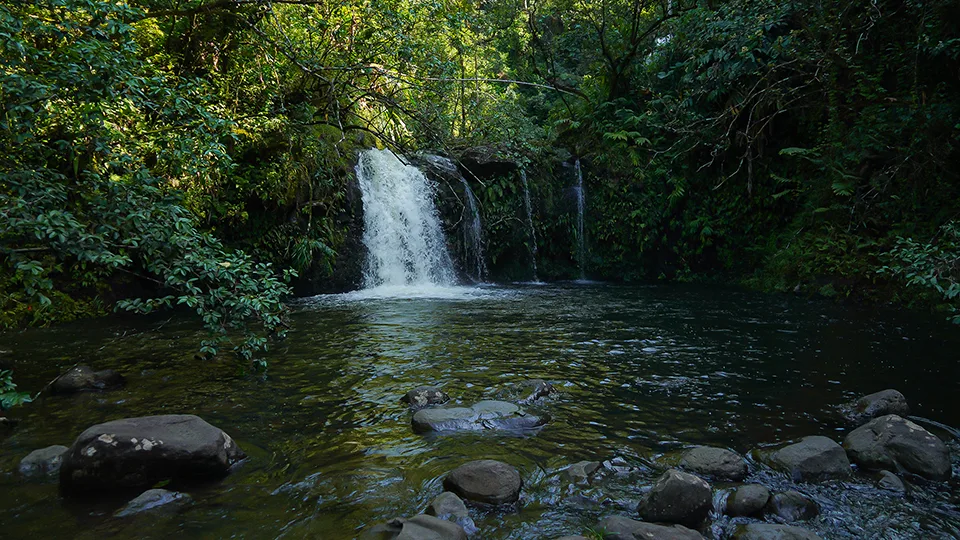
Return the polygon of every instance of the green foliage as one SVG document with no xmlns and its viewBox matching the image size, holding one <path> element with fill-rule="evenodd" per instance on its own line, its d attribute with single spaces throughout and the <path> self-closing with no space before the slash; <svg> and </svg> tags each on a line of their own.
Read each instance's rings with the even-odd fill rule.
<svg viewBox="0 0 960 540">
<path fill-rule="evenodd" d="M 32 401 L 32 397 L 27 393 L 23 393 L 16 390 L 17 386 L 12 380 L 12 372 L 9 370 L 0 370 L 0 411 L 9 409 L 15 406 Z"/>
<path fill-rule="evenodd" d="M 935 239 L 928 243 L 921 243 L 909 238 L 898 237 L 897 242 L 886 258 L 889 262 L 878 271 L 883 274 L 890 274 L 905 280 L 908 285 L 932 291 L 945 303 L 945 307 L 951 314 L 951 321 L 960 325 L 960 223 L 950 222 L 942 227 Z"/>
</svg>

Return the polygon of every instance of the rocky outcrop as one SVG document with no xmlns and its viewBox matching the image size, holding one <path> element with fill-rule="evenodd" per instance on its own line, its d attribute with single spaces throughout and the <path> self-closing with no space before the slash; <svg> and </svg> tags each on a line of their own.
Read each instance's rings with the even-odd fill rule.
<svg viewBox="0 0 960 540">
<path fill-rule="evenodd" d="M 386 523 L 372 527 L 359 536 L 363 540 L 467 540 L 467 533 L 457 524 L 428 515 L 419 515 L 409 519 L 401 518 L 394 519 Z"/>
<path fill-rule="evenodd" d="M 72 368 L 57 378 L 51 385 L 52 392 L 56 394 L 68 394 L 86 391 L 102 391 L 117 388 L 123 385 L 126 379 L 114 370 L 93 371 L 89 366 L 81 365 Z"/>
<path fill-rule="evenodd" d="M 57 473 L 61 467 L 64 453 L 69 449 L 65 446 L 59 445 L 54 445 L 41 449 L 35 450 L 22 459 L 19 464 L 18 470 L 23 476 L 40 477 Z"/>
<path fill-rule="evenodd" d="M 949 451 L 940 439 L 915 423 L 896 415 L 887 415 L 875 419 L 851 432 L 844 440 L 843 447 L 853 462 L 867 469 L 882 469 L 903 470 L 933 480 L 946 480 L 952 475 Z"/>
<path fill-rule="evenodd" d="M 845 478 L 851 474 L 850 464 L 844 449 L 834 441 L 826 437 L 820 436 L 804 437 L 800 442 L 788 445 L 778 450 L 767 453 L 763 452 L 759 453 L 762 460 L 772 467 L 790 475 L 794 481 L 803 482 L 815 482 L 835 478 Z"/>
<path fill-rule="evenodd" d="M 892 414 L 903 416 L 909 415 L 910 409 L 905 397 L 898 390 L 888 389 L 864 396 L 842 407 L 841 411 L 844 417 L 852 423 L 859 425 L 877 417 Z"/>
<path fill-rule="evenodd" d="M 725 513 L 731 516 L 755 516 L 761 514 L 766 506 L 770 498 L 770 491 L 764 486 L 757 484 L 749 484 L 747 485 L 739 486 L 730 493 L 726 500 Z"/>
<path fill-rule="evenodd" d="M 466 463 L 450 472 L 443 482 L 444 488 L 469 501 L 494 505 L 513 503 L 519 500 L 522 481 L 517 469 L 503 462 L 492 460 L 480 460 Z"/>
<path fill-rule="evenodd" d="M 581 461 L 568 466 L 562 473 L 563 478 L 572 483 L 581 485 L 588 484 L 591 478 L 601 466 L 600 462 L 592 461 Z"/>
<path fill-rule="evenodd" d="M 644 497 L 638 507 L 638 513 L 645 521 L 676 523 L 697 528 L 707 517 L 712 507 L 712 492 L 709 484 L 701 478 L 672 468 L 664 473 L 649 492 Z"/>
<path fill-rule="evenodd" d="M 412 421 L 414 431 L 418 433 L 499 429 L 500 430 L 524 430 L 536 428 L 544 425 L 547 421 L 547 417 L 528 414 L 515 404 L 501 401 L 482 401 L 470 407 L 452 407 L 423 409 L 414 414 Z"/>
<path fill-rule="evenodd" d="M 601 520 L 596 529 L 606 532 L 604 538 L 610 540 L 703 540 L 703 536 L 695 531 L 680 525 L 667 526 L 633 520 L 622 516 L 610 516 Z"/>
<path fill-rule="evenodd" d="M 758 523 L 750 523 L 752 524 L 741 525 L 737 527 L 732 536 L 733 540 L 821 540 L 821 538 L 809 530 L 794 526 L 774 524 Z"/>
<path fill-rule="evenodd" d="M 776 520 L 788 523 L 815 518 L 819 513 L 819 508 L 816 502 L 804 495 L 796 491 L 790 490 L 790 491 L 774 493 L 770 498 L 765 509 L 766 514 L 770 516 L 774 516 Z"/>
<path fill-rule="evenodd" d="M 475 533 L 478 529 L 469 515 L 468 509 L 462 500 L 454 493 L 448 491 L 443 493 L 433 500 L 427 508 L 424 513 L 442 519 L 454 522 L 461 526 L 468 535 Z"/>
<path fill-rule="evenodd" d="M 194 415 L 161 415 L 118 420 L 92 426 L 80 434 L 65 455 L 60 472 L 60 482 L 63 492 L 67 494 L 95 491 L 149 487 L 163 480 L 181 480 L 188 481 L 215 478 L 227 474 L 231 466 L 245 456 L 229 435 Z"/>
<path fill-rule="evenodd" d="M 515 171 L 519 168 L 517 163 L 511 160 L 501 157 L 500 153 L 497 149 L 490 147 L 473 147 L 460 152 L 459 161 L 460 166 L 465 169 L 464 174 L 468 176 L 472 175 L 482 179 L 506 175 Z"/>
<path fill-rule="evenodd" d="M 414 408 L 421 408 L 430 405 L 437 405 L 445 403 L 449 401 L 450 397 L 439 388 L 431 386 L 420 386 L 407 392 L 401 400 Z"/>
<path fill-rule="evenodd" d="M 160 489 L 151 489 L 146 491 L 139 496 L 132 500 L 123 508 L 115 513 L 115 517 L 127 517 L 147 512 L 175 512 L 180 510 L 192 503 L 192 499 L 188 494 Z"/>
<path fill-rule="evenodd" d="M 747 462 L 739 455 L 727 449 L 701 446 L 689 450 L 684 453 L 679 464 L 680 468 L 704 476 L 719 480 L 739 481 L 744 479 L 748 472 Z"/>
</svg>

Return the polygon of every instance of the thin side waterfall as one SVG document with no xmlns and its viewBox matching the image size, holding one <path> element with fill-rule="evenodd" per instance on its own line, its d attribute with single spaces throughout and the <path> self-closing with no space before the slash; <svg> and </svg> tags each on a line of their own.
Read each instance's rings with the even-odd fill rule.
<svg viewBox="0 0 960 540">
<path fill-rule="evenodd" d="M 482 224 L 476 198 L 465 178 L 461 175 L 459 177 L 464 189 L 466 197 L 466 205 L 471 217 L 462 224 L 462 230 L 465 254 L 465 271 L 476 281 L 483 281 L 487 274 L 487 270 L 483 250 Z"/>
<path fill-rule="evenodd" d="M 367 250 L 367 259 L 363 279 L 364 288 L 419 285 L 450 286 L 457 282 L 434 201 L 434 190 L 425 176 L 416 168 L 402 163 L 391 151 L 371 149 L 361 152 L 356 169 L 364 210 L 364 225 L 363 242 Z"/>
<path fill-rule="evenodd" d="M 585 265 L 586 259 L 584 229 L 585 199 L 585 195 L 583 185 L 583 177 L 579 157 L 575 162 L 575 170 L 577 177 L 577 185 L 575 190 L 577 201 L 577 218 L 576 222 L 577 242 L 577 257 L 579 269 L 580 279 L 585 281 Z"/>
<path fill-rule="evenodd" d="M 537 242 L 533 219 L 532 208 L 527 177 L 526 173 L 524 169 L 520 169 L 520 173 L 524 190 L 524 199 L 527 216 L 527 224 L 530 243 L 530 247 L 532 263 L 533 277 L 533 281 L 539 281 L 538 277 L 537 262 Z"/>
</svg>

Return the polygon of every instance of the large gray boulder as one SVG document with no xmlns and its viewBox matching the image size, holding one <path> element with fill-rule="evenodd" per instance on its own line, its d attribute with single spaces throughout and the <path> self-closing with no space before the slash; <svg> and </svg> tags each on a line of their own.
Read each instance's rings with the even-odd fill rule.
<svg viewBox="0 0 960 540">
<path fill-rule="evenodd" d="M 853 462 L 867 469 L 882 469 L 903 470 L 933 480 L 945 480 L 951 477 L 952 472 L 949 452 L 945 444 L 937 437 L 915 423 L 896 415 L 887 415 L 875 419 L 851 432 L 844 440 L 843 447 Z"/>
<path fill-rule="evenodd" d="M 445 403 L 449 401 L 450 397 L 439 388 L 431 386 L 420 386 L 407 392 L 401 400 L 406 403 L 415 408 L 421 408 L 430 405 L 437 405 Z"/>
<path fill-rule="evenodd" d="M 115 513 L 115 517 L 128 517 L 147 512 L 158 512 L 171 513 L 179 511 L 191 503 L 192 499 L 188 494 L 160 489 L 150 489 L 140 495 L 132 500 L 123 508 Z"/>
<path fill-rule="evenodd" d="M 712 507 L 712 492 L 709 484 L 697 476 L 674 469 L 670 469 L 663 474 L 645 495 L 638 507 L 638 513 L 645 521 L 676 523 L 697 528 L 707 517 Z"/>
<path fill-rule="evenodd" d="M 852 473 L 850 463 L 843 448 L 833 440 L 822 436 L 811 436 L 803 438 L 800 442 L 788 445 L 771 453 L 761 453 L 761 459 L 774 468 L 787 473 L 797 482 L 815 482 L 835 478 L 846 478 Z"/>
<path fill-rule="evenodd" d="M 519 472 L 515 468 L 503 462 L 492 460 L 481 460 L 469 462 L 451 471 L 443 481 L 444 488 L 467 500 L 474 502 L 495 505 L 513 503 L 519 500 L 519 496 L 522 485 L 522 481 Z"/>
<path fill-rule="evenodd" d="M 62 464 L 64 453 L 69 449 L 65 446 L 59 445 L 54 445 L 42 449 L 34 450 L 20 461 L 18 469 L 20 473 L 25 476 L 37 477 L 49 475 L 52 475 L 58 472 Z"/>
<path fill-rule="evenodd" d="M 460 431 L 489 430 L 526 430 L 539 427 L 547 423 L 547 418 L 526 413 L 515 404 L 501 401 L 481 401 L 471 407 L 452 407 L 423 409 L 414 414 L 412 421 L 414 431 L 418 433 Z"/>
<path fill-rule="evenodd" d="M 755 523 L 741 525 L 737 527 L 732 536 L 733 540 L 821 540 L 821 538 L 809 530 L 794 526 L 777 524 Z"/>
<path fill-rule="evenodd" d="M 599 522 L 597 529 L 605 532 L 604 540 L 703 540 L 703 536 L 695 531 L 679 525 L 667 526 L 633 520 L 622 516 L 608 516 Z"/>
<path fill-rule="evenodd" d="M 458 524 L 427 515 L 418 515 L 410 519 L 400 518 L 394 519 L 386 523 L 372 527 L 363 533 L 360 538 L 364 540 L 467 540 L 467 534 Z"/>
<path fill-rule="evenodd" d="M 815 517 L 819 514 L 819 507 L 816 502 L 804 495 L 794 490 L 789 491 L 774 493 L 770 498 L 765 509 L 766 513 L 785 523 L 791 523 L 797 521 L 811 519 Z"/>
<path fill-rule="evenodd" d="M 841 411 L 847 420 L 858 425 L 877 417 L 892 414 L 903 416 L 909 415 L 910 409 L 905 397 L 898 390 L 888 389 L 864 396 L 842 407 Z"/>
<path fill-rule="evenodd" d="M 742 480 L 747 476 L 748 470 L 747 464 L 743 457 L 727 449 L 703 446 L 699 446 L 686 451 L 683 455 L 679 464 L 680 468 L 704 476 L 720 480 L 738 481 Z"/>
<path fill-rule="evenodd" d="M 81 365 L 72 368 L 57 378 L 51 385 L 51 390 L 57 394 L 67 394 L 86 391 L 99 391 L 112 389 L 122 386 L 125 381 L 122 375 L 113 370 L 93 371 L 89 366 Z"/>
<path fill-rule="evenodd" d="M 739 486 L 730 493 L 726 500 L 725 513 L 731 516 L 756 516 L 763 512 L 770 498 L 770 491 L 764 486 L 757 484 L 750 484 Z"/>
<path fill-rule="evenodd" d="M 245 456 L 229 435 L 194 415 L 162 415 L 117 420 L 93 426 L 82 432 L 65 455 L 60 472 L 60 482 L 63 492 L 67 494 L 95 491 L 149 487 L 163 480 L 197 480 L 221 477 L 227 474 L 231 466 Z"/>
</svg>

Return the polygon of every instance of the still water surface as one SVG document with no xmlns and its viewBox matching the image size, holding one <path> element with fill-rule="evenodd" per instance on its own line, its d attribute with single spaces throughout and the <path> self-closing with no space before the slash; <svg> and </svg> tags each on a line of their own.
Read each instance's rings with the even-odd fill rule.
<svg viewBox="0 0 960 540">
<path fill-rule="evenodd" d="M 569 284 L 433 290 L 401 299 L 386 290 L 309 298 L 295 305 L 294 330 L 270 351 L 267 375 L 240 375 L 226 359 L 203 363 L 192 357 L 201 334 L 190 320 L 109 320 L 0 335 L 0 363 L 14 369 L 21 388 L 35 392 L 60 372 L 81 361 L 97 369 L 116 368 L 128 378 L 126 388 L 108 393 L 42 397 L 12 412 L 21 425 L 0 438 L 0 536 L 13 538 L 130 537 L 354 538 L 364 527 L 393 517 L 417 514 L 440 492 L 443 474 L 469 459 L 499 459 L 518 467 L 524 479 L 523 504 L 518 512 L 474 513 L 482 539 L 539 539 L 584 532 L 606 514 L 632 515 L 640 495 L 683 448 L 696 444 L 722 445 L 742 453 L 767 444 L 820 433 L 841 441 L 846 431 L 834 406 L 866 393 L 894 386 L 907 396 L 917 416 L 960 427 L 959 331 L 936 316 L 851 308 L 787 297 L 702 287 Z M 124 501 L 66 501 L 58 497 L 56 482 L 27 482 L 11 471 L 30 450 L 53 444 L 68 445 L 88 425 L 121 417 L 192 412 L 229 432 L 250 457 L 229 477 L 216 484 L 191 488 L 196 504 L 180 515 L 124 521 L 109 517 Z M 873 489 L 871 476 L 859 473 L 850 483 L 798 487 L 821 503 L 822 515 L 805 525 L 827 538 L 948 538 L 960 536 L 960 487 L 957 482 L 916 486 L 905 499 Z M 527 378 L 544 378 L 560 391 L 531 410 L 549 414 L 553 421 L 535 434 L 480 433 L 420 437 L 411 432 L 410 413 L 398 398 L 419 384 L 441 385 L 460 404 L 496 397 L 506 385 Z M 565 486 L 556 474 L 572 461 L 620 458 L 635 469 L 584 489 Z M 775 488 L 791 488 L 786 479 L 752 463 L 751 479 Z M 958 476 L 960 448 L 949 432 L 930 428 L 949 443 Z M 721 538 L 733 524 L 722 518 L 704 533 Z"/>
</svg>

